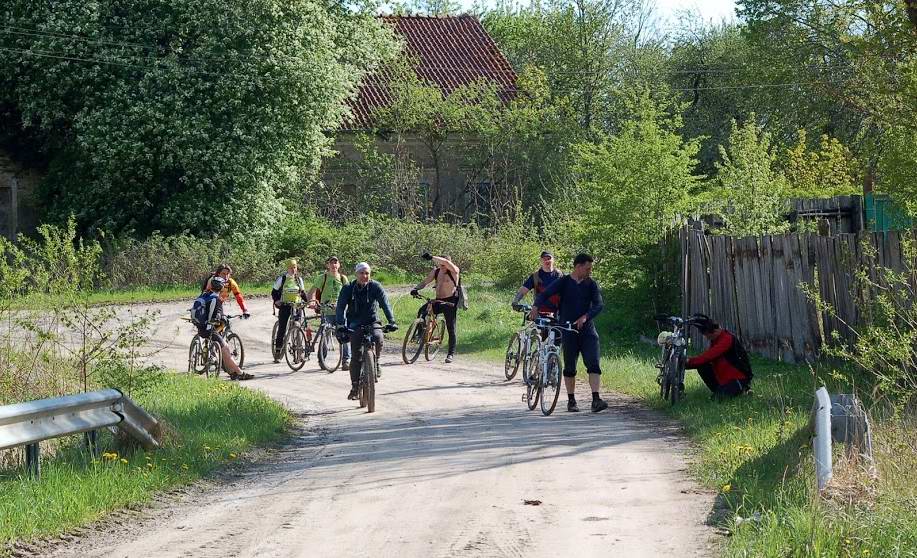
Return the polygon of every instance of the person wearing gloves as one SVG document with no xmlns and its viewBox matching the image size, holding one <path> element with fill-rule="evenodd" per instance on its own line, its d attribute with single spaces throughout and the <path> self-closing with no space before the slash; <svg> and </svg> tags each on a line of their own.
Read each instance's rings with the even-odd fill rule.
<svg viewBox="0 0 917 558">
<path fill-rule="evenodd" d="M 367 262 L 361 262 L 355 266 L 355 280 L 343 286 L 338 297 L 336 307 L 336 320 L 339 325 L 336 331 L 340 340 L 349 336 L 351 359 L 349 367 L 352 387 L 348 395 L 349 400 L 357 399 L 359 380 L 362 367 L 362 336 L 359 329 L 364 326 L 373 325 L 373 335 L 377 360 L 382 348 L 383 338 L 382 326 L 377 312 L 381 308 L 389 325 L 388 331 L 398 330 L 385 290 L 379 282 L 371 279 L 371 267 Z"/>
</svg>

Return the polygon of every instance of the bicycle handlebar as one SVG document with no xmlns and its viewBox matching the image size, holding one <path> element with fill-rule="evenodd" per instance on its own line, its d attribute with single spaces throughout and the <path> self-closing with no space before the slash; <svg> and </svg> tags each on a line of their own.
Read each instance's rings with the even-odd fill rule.
<svg viewBox="0 0 917 558">
<path fill-rule="evenodd" d="M 416 299 L 423 300 L 429 304 L 430 303 L 437 302 L 444 305 L 450 306 L 454 306 L 456 304 L 453 303 L 433 298 L 429 298 L 423 295 L 417 294 L 411 296 Z"/>
<path fill-rule="evenodd" d="M 565 322 L 562 324 L 546 318 L 538 318 L 534 321 L 536 326 L 536 327 L 546 329 L 554 329 L 562 331 L 567 331 L 576 333 L 580 333 L 579 330 L 571 326 L 571 322 Z"/>
<path fill-rule="evenodd" d="M 364 332 L 367 330 L 374 330 L 378 324 L 371 324 L 367 325 L 360 326 L 355 329 L 349 327 L 345 328 L 348 333 Z M 395 331 L 399 328 L 396 324 L 387 324 L 381 328 L 383 333 L 387 333 Z"/>
</svg>

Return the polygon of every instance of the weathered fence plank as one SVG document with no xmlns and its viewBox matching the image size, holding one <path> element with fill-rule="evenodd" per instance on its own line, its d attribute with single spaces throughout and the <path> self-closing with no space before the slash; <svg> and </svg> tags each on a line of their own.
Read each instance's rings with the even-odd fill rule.
<svg viewBox="0 0 917 558">
<path fill-rule="evenodd" d="M 882 233 L 841 234 L 829 237 L 810 234 L 794 234 L 738 238 L 705 235 L 700 229 L 684 228 L 679 235 L 683 263 L 682 288 L 682 304 L 684 315 L 700 312 L 707 314 L 738 335 L 751 351 L 788 362 L 814 361 L 826 343 L 854 343 L 856 339 L 854 328 L 862 319 L 862 306 L 871 295 L 861 291 L 854 274 L 857 267 L 868 266 L 871 280 L 882 281 L 874 266 L 882 266 L 902 272 L 910 268 L 903 242 L 915 242 L 917 231 Z M 802 289 L 801 285 L 809 285 L 834 312 L 820 311 Z M 874 259 L 861 247 L 864 242 L 876 253 Z M 695 332 L 691 338 L 697 345 L 703 341 Z M 911 279 L 917 283 L 917 274 Z"/>
</svg>

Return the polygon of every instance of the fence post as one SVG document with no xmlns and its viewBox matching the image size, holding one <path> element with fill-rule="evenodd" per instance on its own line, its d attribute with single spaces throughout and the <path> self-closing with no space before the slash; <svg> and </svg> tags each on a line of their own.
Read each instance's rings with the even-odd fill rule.
<svg viewBox="0 0 917 558">
<path fill-rule="evenodd" d="M 36 480 L 40 478 L 41 467 L 40 466 L 40 447 L 38 442 L 25 446 L 25 458 L 27 471 L 30 477 Z"/>
<path fill-rule="evenodd" d="M 832 404 L 828 393 L 825 387 L 821 387 L 816 391 L 813 409 L 814 436 L 812 442 L 815 460 L 818 491 L 823 490 L 833 475 L 832 450 L 831 419 Z"/>
</svg>

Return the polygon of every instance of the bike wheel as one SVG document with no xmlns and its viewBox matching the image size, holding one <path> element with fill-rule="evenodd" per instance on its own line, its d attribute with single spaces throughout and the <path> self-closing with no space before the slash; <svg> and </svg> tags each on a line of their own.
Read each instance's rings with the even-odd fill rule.
<svg viewBox="0 0 917 558">
<path fill-rule="evenodd" d="M 534 410 L 538 405 L 542 389 L 541 383 L 540 362 L 540 356 L 536 354 L 530 363 L 529 372 L 529 381 L 526 387 L 526 402 L 529 410 Z"/>
<path fill-rule="evenodd" d="M 272 330 L 271 338 L 270 342 L 272 355 L 274 360 L 277 361 L 281 358 L 281 354 L 283 345 L 281 345 L 281 350 L 278 350 L 276 344 L 276 340 L 279 327 L 279 320 L 276 320 Z"/>
<path fill-rule="evenodd" d="M 300 370 L 305 365 L 305 348 L 306 340 L 305 335 L 301 327 L 293 326 L 286 336 L 285 345 L 285 359 L 289 367 L 294 371 Z"/>
<path fill-rule="evenodd" d="M 233 359 L 239 367 L 242 367 L 244 362 L 245 354 L 243 343 L 240 337 L 234 333 L 230 333 L 226 338 L 226 341 L 229 345 L 231 354 Z"/>
<path fill-rule="evenodd" d="M 189 373 L 194 373 L 199 375 L 205 373 L 206 358 L 203 352 L 203 343 L 199 335 L 195 335 L 192 340 L 189 348 L 188 369 Z"/>
<path fill-rule="evenodd" d="M 331 327 L 324 327 L 321 332 L 318 341 L 317 356 L 320 367 L 327 372 L 332 373 L 336 371 L 341 364 L 342 352 L 341 344 L 335 338 Z"/>
<path fill-rule="evenodd" d="M 207 344 L 209 357 L 205 366 L 205 375 L 209 378 L 218 378 L 223 365 L 222 354 L 219 344 L 211 341 Z"/>
<path fill-rule="evenodd" d="M 533 373 L 536 369 L 535 361 L 536 361 L 541 349 L 541 340 L 539 336 L 534 335 L 529 338 L 529 346 L 528 351 L 524 358 L 522 365 L 522 377 L 524 384 L 528 386 L 532 383 Z"/>
<path fill-rule="evenodd" d="M 375 398 L 376 368 L 374 351 L 371 350 L 364 353 L 361 376 L 361 390 L 363 393 L 360 400 L 364 401 L 368 413 L 373 413 L 375 410 Z"/>
<path fill-rule="evenodd" d="M 429 340 L 426 344 L 424 349 L 425 355 L 425 359 L 429 361 L 433 360 L 441 348 L 445 333 L 445 319 L 441 316 L 431 322 L 432 332 L 429 337 Z"/>
<path fill-rule="evenodd" d="M 505 377 L 507 381 L 511 380 L 516 376 L 522 357 L 522 341 L 518 332 L 516 332 L 511 337 L 508 345 L 505 357 L 504 366 Z"/>
<path fill-rule="evenodd" d="M 682 387 L 684 375 L 683 360 L 679 357 L 673 357 L 671 360 L 672 364 L 671 366 L 672 372 L 670 386 L 670 399 L 672 406 L 676 405 L 683 395 Z"/>
<path fill-rule="evenodd" d="M 407 329 L 403 343 L 402 352 L 403 361 L 407 364 L 413 364 L 418 358 L 424 348 L 425 340 L 425 321 L 421 318 L 416 318 Z"/>
<path fill-rule="evenodd" d="M 557 354 L 552 353 L 548 357 L 546 368 L 543 375 L 542 390 L 540 397 L 541 408 L 543 415 L 548 416 L 552 413 L 556 406 L 561 389 L 562 382 L 560 360 Z"/>
</svg>

